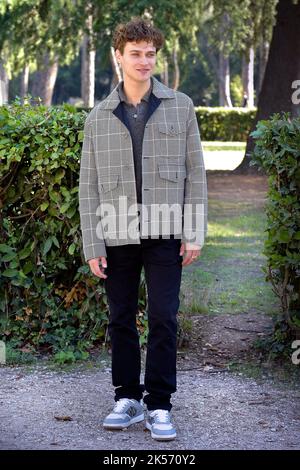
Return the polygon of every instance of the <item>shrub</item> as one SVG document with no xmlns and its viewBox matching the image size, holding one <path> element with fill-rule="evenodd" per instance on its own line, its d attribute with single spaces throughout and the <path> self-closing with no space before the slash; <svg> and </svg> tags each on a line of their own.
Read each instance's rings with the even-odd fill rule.
<svg viewBox="0 0 300 470">
<path fill-rule="evenodd" d="M 213 108 L 209 107 L 198 107 L 195 109 L 202 140 L 207 141 L 246 141 L 256 114 L 256 109 L 240 108 L 227 108 L 217 107 Z"/>
<path fill-rule="evenodd" d="M 265 170 L 268 177 L 269 188 L 268 193 L 268 200 L 266 205 L 267 217 L 267 236 L 264 248 L 264 253 L 267 257 L 267 265 L 264 269 L 266 276 L 266 280 L 271 282 L 275 293 L 280 299 L 282 310 L 282 316 L 276 323 L 272 346 L 273 350 L 282 353 L 284 343 L 291 345 L 291 341 L 300 333 L 300 118 L 291 119 L 289 113 L 275 114 L 268 120 L 258 122 L 256 129 L 252 134 L 256 142 L 255 148 L 252 157 L 252 165 L 257 165 Z"/>
<path fill-rule="evenodd" d="M 107 322 L 107 300 L 101 283 L 89 274 L 89 269 L 83 259 L 78 209 L 78 186 L 80 153 L 83 135 L 82 131 L 86 112 L 76 113 L 67 107 L 55 108 L 21 106 L 16 104 L 0 108 L 0 177 L 1 181 L 0 198 L 1 221 L 0 234 L 0 262 L 1 266 L 0 305 L 1 338 L 20 347 L 32 345 L 55 353 L 62 350 L 85 350 L 98 341 L 104 340 Z"/>
</svg>

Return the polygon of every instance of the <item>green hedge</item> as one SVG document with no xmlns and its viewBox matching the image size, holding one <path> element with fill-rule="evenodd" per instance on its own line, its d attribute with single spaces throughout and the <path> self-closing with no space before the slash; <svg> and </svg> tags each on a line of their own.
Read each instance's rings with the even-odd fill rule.
<svg viewBox="0 0 300 470">
<path fill-rule="evenodd" d="M 253 124 L 256 113 L 256 109 L 238 108 L 229 108 L 217 107 L 213 108 L 209 107 L 197 107 L 195 110 L 201 134 L 202 141 L 246 141 Z"/>
<path fill-rule="evenodd" d="M 270 120 L 260 121 L 252 135 L 256 142 L 251 165 L 257 165 L 263 168 L 268 176 L 269 188 L 266 208 L 268 224 L 264 252 L 268 260 L 267 265 L 264 269 L 266 274 L 266 279 L 272 283 L 273 289 L 280 299 L 282 308 L 282 316 L 276 325 L 272 348 L 280 354 L 286 341 L 291 346 L 291 340 L 300 334 L 300 118 L 291 119 L 289 113 L 273 114 Z"/>
<path fill-rule="evenodd" d="M 1 278 L 0 293 L 0 316 L 1 338 L 13 345 L 30 349 L 40 349 L 60 354 L 65 352 L 68 357 L 86 357 L 88 348 L 96 342 L 104 340 L 107 321 L 107 303 L 102 284 L 90 275 L 88 266 L 83 259 L 79 226 L 78 195 L 79 162 L 83 135 L 82 131 L 86 113 L 75 113 L 69 107 L 55 108 L 15 106 L 0 108 L 0 177 L 1 181 L 0 204 L 1 214 L 0 251 Z"/>
</svg>

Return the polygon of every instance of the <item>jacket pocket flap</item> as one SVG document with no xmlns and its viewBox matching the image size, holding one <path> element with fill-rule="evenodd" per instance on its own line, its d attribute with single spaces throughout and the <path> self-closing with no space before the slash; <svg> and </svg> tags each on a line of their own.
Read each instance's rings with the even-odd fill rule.
<svg viewBox="0 0 300 470">
<path fill-rule="evenodd" d="M 105 193 L 106 192 L 111 191 L 117 187 L 118 185 L 119 175 L 113 175 L 109 174 L 111 175 L 102 175 L 101 178 L 100 187 L 100 191 Z"/>
<path fill-rule="evenodd" d="M 174 165 L 162 164 L 158 164 L 159 174 L 161 178 L 166 179 L 170 181 L 177 182 L 186 178 L 186 169 L 185 165 Z"/>
<path fill-rule="evenodd" d="M 185 125 L 184 123 L 176 122 L 170 122 L 166 123 L 159 123 L 158 126 L 159 132 L 172 136 L 172 135 L 176 135 L 180 133 L 185 132 Z"/>
</svg>

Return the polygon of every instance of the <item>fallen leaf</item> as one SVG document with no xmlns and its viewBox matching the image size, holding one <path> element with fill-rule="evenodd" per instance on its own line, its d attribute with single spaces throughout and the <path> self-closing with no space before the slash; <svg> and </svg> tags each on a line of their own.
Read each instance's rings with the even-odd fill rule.
<svg viewBox="0 0 300 470">
<path fill-rule="evenodd" d="M 71 421 L 73 420 L 72 417 L 68 416 L 54 416 L 55 419 L 59 421 Z"/>
</svg>

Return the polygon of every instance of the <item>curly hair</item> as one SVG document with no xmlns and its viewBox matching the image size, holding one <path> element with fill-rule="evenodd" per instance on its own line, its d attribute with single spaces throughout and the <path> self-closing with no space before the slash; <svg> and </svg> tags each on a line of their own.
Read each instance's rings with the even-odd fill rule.
<svg viewBox="0 0 300 470">
<path fill-rule="evenodd" d="M 117 25 L 113 34 L 112 44 L 115 50 L 119 49 L 122 55 L 124 52 L 124 48 L 127 42 L 139 42 L 141 41 L 152 42 L 157 52 L 163 47 L 164 43 L 164 36 L 162 32 L 157 28 L 153 26 L 150 22 L 140 17 L 135 17 L 130 21 L 125 24 L 121 23 Z"/>
</svg>

